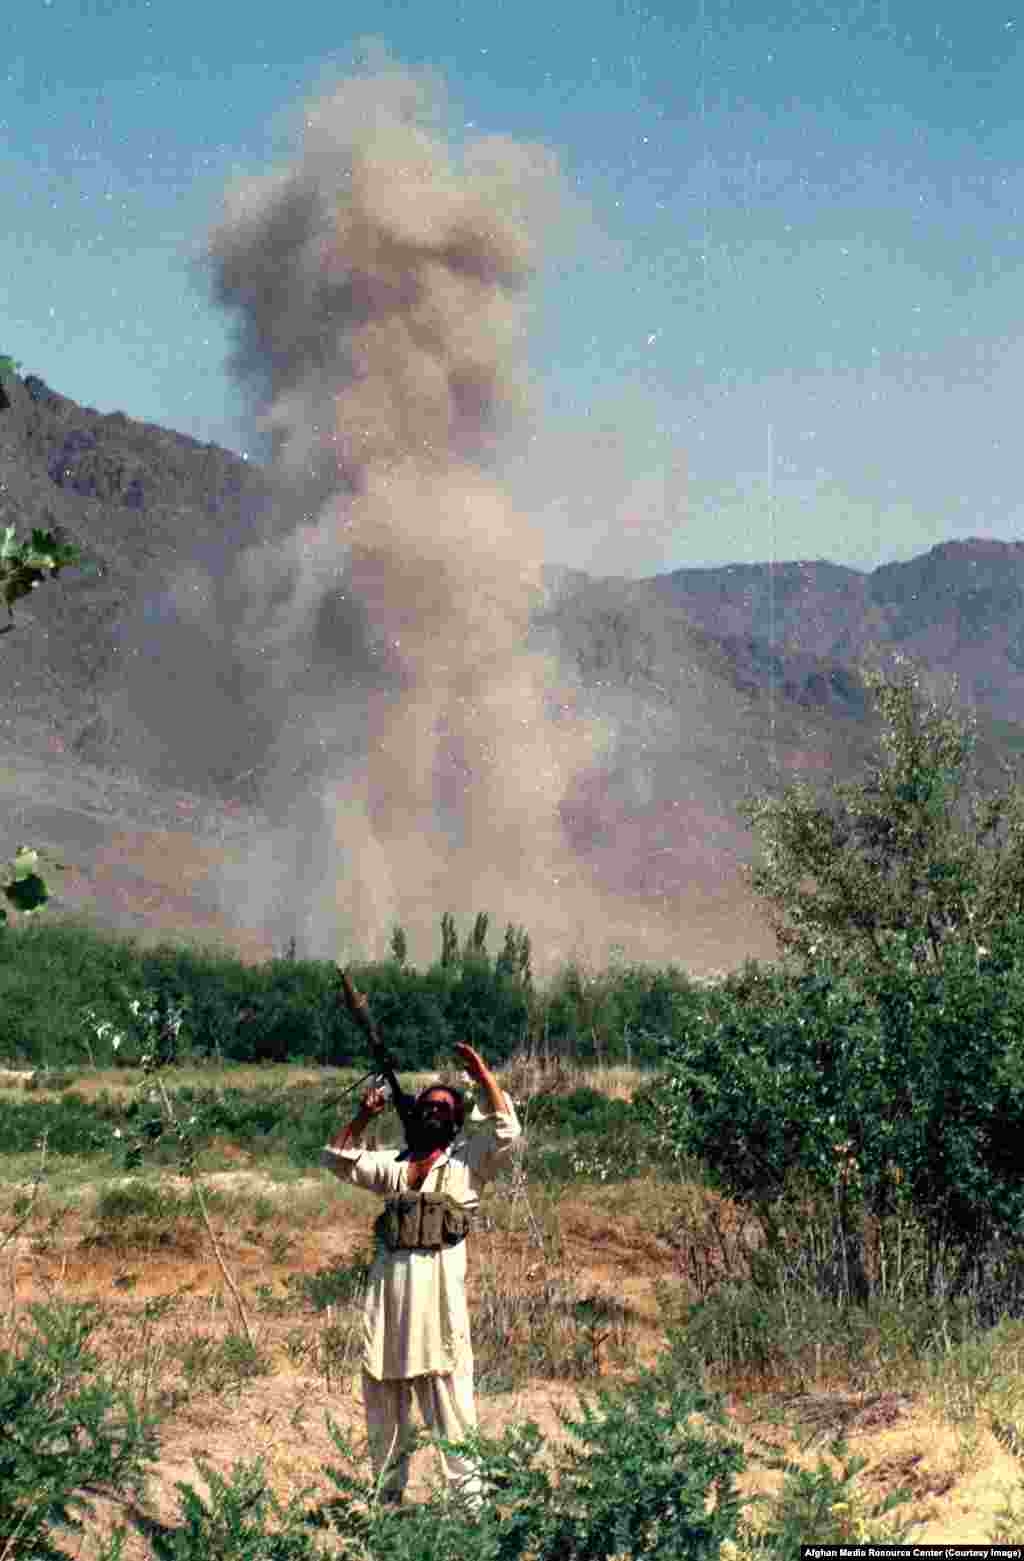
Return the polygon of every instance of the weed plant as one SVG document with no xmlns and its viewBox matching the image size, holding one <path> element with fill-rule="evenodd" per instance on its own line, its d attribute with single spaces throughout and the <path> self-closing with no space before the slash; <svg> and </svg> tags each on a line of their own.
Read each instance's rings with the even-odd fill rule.
<svg viewBox="0 0 1024 1561">
<path fill-rule="evenodd" d="M 187 1389 L 191 1392 L 199 1390 L 219 1395 L 237 1391 L 253 1378 L 270 1374 L 272 1367 L 268 1357 L 243 1334 L 232 1332 L 221 1338 L 215 1338 L 196 1332 L 181 1340 L 176 1354 L 181 1373 Z"/>
<path fill-rule="evenodd" d="M 84 1243 L 92 1246 L 144 1251 L 177 1243 L 178 1227 L 182 1221 L 192 1224 L 196 1218 L 196 1210 L 190 1199 L 165 1186 L 161 1187 L 150 1182 L 135 1179 L 103 1188 L 98 1195 Z"/>
<path fill-rule="evenodd" d="M 92 1307 L 57 1303 L 29 1307 L 30 1327 L 21 1331 L 14 1348 L 0 1350 L 0 1554 L 12 1561 L 63 1561 L 64 1552 L 54 1547 L 53 1536 L 61 1530 L 82 1529 L 82 1517 L 91 1511 L 88 1495 L 102 1490 L 141 1491 L 146 1467 L 156 1454 L 154 1420 L 138 1411 L 131 1395 L 118 1391 L 100 1369 L 98 1356 L 90 1347 L 97 1320 Z"/>
<path fill-rule="evenodd" d="M 291 1275 L 287 1285 L 293 1295 L 316 1312 L 321 1312 L 332 1306 L 344 1306 L 359 1302 L 364 1292 L 372 1261 L 372 1255 L 364 1251 L 348 1263 L 332 1265 L 310 1274 Z"/>
<path fill-rule="evenodd" d="M 229 1477 L 222 1476 L 202 1458 L 195 1460 L 208 1491 L 204 1499 L 190 1482 L 178 1482 L 181 1523 L 174 1527 L 154 1527 L 148 1536 L 152 1561 L 263 1561 L 328 1561 L 329 1552 L 322 1547 L 304 1518 L 304 1491 L 287 1503 L 280 1502 L 267 1484 L 261 1461 L 236 1463 Z M 97 1561 L 121 1561 L 127 1531 L 120 1530 Z"/>
<path fill-rule="evenodd" d="M 761 1521 L 743 1521 L 737 1553 L 752 1561 L 760 1557 L 772 1561 L 799 1561 L 802 1547 L 810 1544 L 830 1546 L 898 1545 L 905 1543 L 914 1525 L 907 1516 L 897 1517 L 893 1510 L 906 1501 L 910 1493 L 902 1487 L 873 1502 L 865 1498 L 856 1482 L 867 1461 L 863 1457 L 850 1457 L 847 1443 L 839 1436 L 828 1447 L 832 1460 L 841 1466 L 837 1472 L 825 1458 L 819 1458 L 816 1469 L 808 1470 L 758 1437 L 754 1459 L 761 1467 L 783 1473 L 783 1484 L 776 1498 L 755 1498 L 767 1508 Z M 722 1553 L 728 1556 L 732 1547 Z"/>
</svg>

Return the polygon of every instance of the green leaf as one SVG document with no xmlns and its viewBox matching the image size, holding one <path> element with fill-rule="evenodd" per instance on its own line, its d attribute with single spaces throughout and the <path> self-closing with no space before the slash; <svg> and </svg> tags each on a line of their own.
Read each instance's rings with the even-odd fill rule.
<svg viewBox="0 0 1024 1561">
<path fill-rule="evenodd" d="M 22 846 L 17 849 L 13 865 L 13 874 L 15 881 L 32 876 L 39 861 L 39 855 L 36 849 L 26 846 Z"/>
<path fill-rule="evenodd" d="M 3 893 L 16 910 L 24 914 L 33 914 L 49 900 L 49 892 L 43 879 L 34 873 L 22 874 L 14 883 L 5 887 Z"/>
<path fill-rule="evenodd" d="M 13 618 L 13 602 L 26 595 L 49 576 L 57 576 L 62 568 L 81 562 L 80 552 L 75 545 L 60 540 L 52 533 L 34 527 L 30 544 L 19 543 L 14 540 L 14 527 L 6 527 L 0 550 L 0 582 L 9 617 Z"/>
</svg>

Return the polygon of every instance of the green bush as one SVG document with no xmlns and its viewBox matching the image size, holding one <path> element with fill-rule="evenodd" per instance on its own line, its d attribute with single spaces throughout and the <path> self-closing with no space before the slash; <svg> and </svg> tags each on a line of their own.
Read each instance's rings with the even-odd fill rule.
<svg viewBox="0 0 1024 1561">
<path fill-rule="evenodd" d="M 911 1205 L 928 1231 L 927 1288 L 974 1293 L 991 1323 L 1011 1299 L 1018 1307 L 1024 1295 L 1024 1276 L 1000 1257 L 1016 1246 L 1024 1212 L 1024 1061 L 1020 1039 L 1024 1022 L 1024 963 L 1017 962 L 1017 933 L 1011 933 L 1012 955 L 1004 938 L 993 938 L 995 960 L 962 946 L 951 948 L 936 968 L 903 967 L 882 980 L 876 975 L 870 989 L 880 1014 L 893 1101 L 893 1121 L 879 1149 L 900 1167 Z M 991 1287 L 1002 1267 L 1003 1294 Z"/>
<path fill-rule="evenodd" d="M 189 1336 L 179 1344 L 177 1352 L 184 1379 L 190 1391 L 201 1389 L 217 1394 L 237 1389 L 254 1377 L 271 1374 L 272 1366 L 269 1358 L 242 1334 L 231 1333 L 220 1340 L 196 1333 Z"/>
<path fill-rule="evenodd" d="M 171 1189 L 142 1181 L 128 1181 L 102 1189 L 93 1210 L 91 1223 L 83 1239 L 90 1246 L 117 1249 L 166 1247 L 181 1241 L 187 1246 L 198 1239 L 199 1210 L 194 1198 L 188 1193 L 179 1195 Z"/>
<path fill-rule="evenodd" d="M 119 1393 L 104 1375 L 89 1344 L 96 1325 L 95 1310 L 88 1306 L 36 1305 L 29 1308 L 32 1325 L 16 1351 L 0 1351 L 0 1553 L 14 1561 L 63 1561 L 64 1553 L 53 1542 L 55 1530 L 82 1528 L 81 1516 L 91 1510 L 86 1494 L 105 1489 L 141 1493 L 146 1468 L 157 1456 L 152 1420 L 139 1416 L 129 1396 Z"/>
<path fill-rule="evenodd" d="M 635 1092 L 633 1114 L 657 1135 L 664 1150 L 678 1157 L 687 1155 L 703 1159 L 717 1186 L 732 1196 L 751 1202 L 768 1202 L 781 1195 L 790 1172 L 799 1169 L 831 1188 L 835 1163 L 834 1145 L 856 1130 L 856 1112 L 864 1103 L 851 1094 L 852 1074 L 871 1078 L 878 1049 L 877 1024 L 852 986 L 837 983 L 826 974 L 793 979 L 782 972 L 748 967 L 742 975 L 707 993 L 703 1007 L 693 1015 L 682 1036 L 666 1049 L 662 1078 Z"/>
<path fill-rule="evenodd" d="M 328 1421 L 334 1444 L 345 1462 L 325 1468 L 334 1492 L 311 1507 L 303 1506 L 309 1490 L 282 1505 L 268 1488 L 261 1461 L 237 1464 L 227 1479 L 198 1459 L 206 1493 L 179 1481 L 181 1522 L 151 1529 L 149 1543 L 154 1561 L 339 1561 L 524 1561 L 604 1561 L 618 1553 L 640 1561 L 716 1561 L 724 1541 L 735 1541 L 742 1530 L 735 1476 L 745 1466 L 742 1448 L 727 1436 L 720 1399 L 645 1371 L 634 1384 L 580 1402 L 579 1415 L 561 1414 L 574 1443 L 555 1452 L 557 1483 L 539 1461 L 544 1442 L 534 1422 L 509 1428 L 499 1441 L 476 1432 L 458 1444 L 443 1444 L 477 1460 L 489 1498 L 472 1523 L 459 1503 L 438 1488 L 428 1502 L 398 1511 L 378 1505 L 375 1488 L 339 1428 Z M 115 1537 L 101 1561 L 118 1561 L 122 1537 Z"/>
<path fill-rule="evenodd" d="M 609 1099 L 593 1088 L 580 1087 L 565 1095 L 538 1095 L 525 1101 L 521 1114 L 531 1136 L 529 1167 L 533 1178 L 549 1184 L 585 1181 L 618 1182 L 632 1179 L 650 1168 L 653 1148 L 648 1135 L 640 1126 L 628 1102 Z"/>
<path fill-rule="evenodd" d="M 177 1482 L 183 1523 L 171 1530 L 154 1529 L 150 1537 L 151 1553 L 156 1561 L 250 1561 L 326 1561 L 327 1553 L 317 1543 L 304 1520 L 302 1501 L 306 1491 L 285 1505 L 278 1501 L 266 1483 L 260 1459 L 251 1464 L 237 1463 L 226 1479 L 200 1457 L 196 1463 L 209 1491 L 205 1500 L 189 1482 Z M 116 1561 L 118 1550 L 105 1561 Z"/>
<path fill-rule="evenodd" d="M 533 1125 L 553 1129 L 565 1134 L 590 1133 L 608 1134 L 621 1132 L 634 1121 L 628 1102 L 609 1099 L 599 1091 L 587 1086 L 581 1086 L 564 1095 L 537 1095 L 528 1102 L 529 1119 Z"/>
<path fill-rule="evenodd" d="M 98 1197 L 95 1208 L 95 1216 L 98 1221 L 119 1223 L 128 1220 L 165 1218 L 178 1212 L 179 1200 L 175 1193 L 150 1183 L 138 1181 L 130 1181 L 117 1185 L 104 1188 Z"/>
<path fill-rule="evenodd" d="M 1024 961 L 1019 958 L 1019 934 L 1010 929 L 984 958 L 961 944 L 948 945 L 936 965 L 891 961 L 882 971 L 862 956 L 820 961 L 799 974 L 752 968 L 707 995 L 703 1010 L 666 1054 L 663 1078 L 636 1095 L 632 1108 L 666 1153 L 699 1157 L 716 1187 L 758 1211 L 769 1230 L 797 1177 L 808 1194 L 832 1201 L 836 1212 L 836 1253 L 856 1251 L 857 1287 L 838 1285 L 848 1299 L 862 1299 L 878 1280 L 864 1268 L 863 1215 L 919 1220 L 926 1236 L 925 1292 L 985 1293 L 989 1310 L 1024 1300 L 1024 1280 L 1003 1257 L 1024 1215 L 1024 1049 Z M 847 1154 L 854 1162 L 850 1175 L 840 1174 Z"/>
<path fill-rule="evenodd" d="M 556 1510 L 545 1525 L 543 1556 L 581 1561 L 603 1561 L 612 1554 L 693 1561 L 718 1558 L 723 1540 L 736 1538 L 741 1503 L 734 1482 L 745 1461 L 737 1444 L 690 1422 L 696 1414 L 721 1429 L 726 1423 L 718 1400 L 689 1386 L 663 1387 L 652 1378 L 642 1378 L 625 1393 L 598 1393 L 598 1410 L 581 1400 L 581 1418 L 560 1417 L 583 1449 L 570 1448 L 563 1461 Z"/>
<path fill-rule="evenodd" d="M 299 1085 L 286 1088 L 271 1085 L 254 1090 L 184 1088 L 171 1092 L 176 1110 L 183 1119 L 195 1118 L 191 1132 L 198 1147 L 215 1137 L 225 1139 L 235 1145 L 263 1152 L 284 1154 L 299 1166 L 316 1165 L 323 1146 L 337 1126 L 341 1104 L 335 1091 L 314 1085 Z M 355 1111 L 351 1095 L 343 1101 L 350 1111 Z"/>
<path fill-rule="evenodd" d="M 356 1460 L 336 1426 L 331 1432 L 349 1467 L 328 1468 L 339 1495 L 315 1509 L 314 1520 L 349 1543 L 337 1553 L 411 1561 L 554 1561 L 605 1561 L 615 1553 L 658 1561 L 717 1561 L 722 1542 L 737 1537 L 741 1509 L 734 1476 L 745 1466 L 742 1449 L 724 1434 L 725 1420 L 719 1398 L 645 1372 L 636 1382 L 614 1391 L 599 1391 L 593 1403 L 581 1400 L 579 1416 L 559 1415 L 575 1442 L 555 1453 L 557 1485 L 537 1460 L 544 1444 L 535 1423 L 509 1428 L 500 1442 L 476 1433 L 457 1445 L 462 1454 L 475 1457 L 493 1497 L 471 1525 L 456 1504 L 447 1505 L 441 1495 L 401 1516 L 375 1507 L 372 1485 L 352 1470 Z"/>
<path fill-rule="evenodd" d="M 312 1274 L 298 1274 L 290 1276 L 287 1282 L 288 1289 L 303 1299 L 316 1312 L 324 1311 L 330 1306 L 347 1305 L 360 1297 L 367 1281 L 372 1261 L 371 1255 L 364 1254 L 347 1264 L 337 1264 L 318 1270 Z"/>
<path fill-rule="evenodd" d="M 30 1154 L 45 1137 L 49 1154 L 88 1156 L 109 1151 L 113 1129 L 124 1120 L 124 1109 L 104 1096 L 88 1101 L 72 1090 L 57 1101 L 30 1100 L 5 1102 L 0 1115 L 0 1155 Z"/>
</svg>

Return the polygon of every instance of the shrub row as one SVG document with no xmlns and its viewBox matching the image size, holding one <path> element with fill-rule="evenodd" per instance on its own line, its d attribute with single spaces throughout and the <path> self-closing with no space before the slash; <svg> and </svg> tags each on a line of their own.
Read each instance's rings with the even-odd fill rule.
<svg viewBox="0 0 1024 1561">
<path fill-rule="evenodd" d="M 282 1089 L 271 1086 L 249 1091 L 237 1089 L 170 1088 L 169 1095 L 177 1118 L 189 1125 L 189 1138 L 197 1148 L 217 1137 L 240 1147 L 284 1153 L 298 1164 L 314 1164 L 326 1138 L 337 1126 L 340 1108 L 337 1092 L 311 1086 Z M 117 1154 L 119 1143 L 142 1136 L 153 1138 L 152 1158 L 155 1164 L 176 1154 L 169 1139 L 162 1146 L 162 1116 L 157 1104 L 141 1097 L 119 1100 L 103 1095 L 87 1100 L 72 1090 L 57 1100 L 27 1100 L 6 1104 L 0 1114 L 0 1155 L 27 1154 L 37 1148 L 45 1136 L 48 1153 L 84 1157 Z M 347 1097 L 348 1108 L 354 1111 L 353 1097 Z"/>
<path fill-rule="evenodd" d="M 132 1029 L 127 1003 L 147 990 L 167 1004 L 186 1004 L 179 1042 L 181 1053 L 238 1062 L 312 1061 L 335 1065 L 357 1065 L 367 1055 L 364 1038 L 338 1000 L 337 968 L 330 962 L 281 957 L 260 966 L 246 966 L 233 956 L 165 947 L 148 951 L 69 922 L 42 921 L 6 932 L 0 940 L 0 1058 L 57 1069 L 94 1060 L 100 1066 L 115 1061 L 110 1044 L 84 1032 L 85 1012 L 112 1022 L 137 1054 L 144 1046 L 143 1036 Z M 570 963 L 541 992 L 503 952 L 492 958 L 482 944 L 453 952 L 450 941 L 443 958 L 422 972 L 395 958 L 354 968 L 357 984 L 368 993 L 378 1026 L 403 1069 L 426 1069 L 458 1039 L 481 1047 L 498 1064 L 520 1051 L 581 1060 L 646 1066 L 656 1062 L 661 1036 L 672 1034 L 700 997 L 700 990 L 681 970 L 619 965 L 592 977 Z"/>
<path fill-rule="evenodd" d="M 173 1086 L 173 1072 L 168 1076 L 169 1094 L 176 1119 L 187 1126 L 189 1142 L 198 1151 L 215 1140 L 251 1151 L 285 1156 L 301 1168 L 316 1165 L 323 1145 L 344 1117 L 355 1112 L 355 1094 L 342 1094 L 332 1083 L 277 1086 L 271 1083 L 255 1088 Z M 30 1099 L 14 1101 L 0 1110 L 0 1155 L 25 1155 L 37 1148 L 45 1137 L 49 1154 L 85 1157 L 109 1156 L 117 1163 L 133 1145 L 145 1145 L 144 1159 L 155 1165 L 171 1162 L 178 1154 L 173 1135 L 166 1132 L 160 1107 L 143 1094 L 123 1101 L 104 1094 L 87 1100 L 71 1089 L 58 1100 Z M 545 1180 L 568 1180 L 586 1170 L 588 1153 L 603 1179 L 619 1180 L 636 1174 L 644 1162 L 646 1130 L 625 1101 L 611 1101 L 593 1089 L 579 1089 L 566 1096 L 536 1096 L 522 1104 L 535 1149 L 532 1165 Z"/>
</svg>

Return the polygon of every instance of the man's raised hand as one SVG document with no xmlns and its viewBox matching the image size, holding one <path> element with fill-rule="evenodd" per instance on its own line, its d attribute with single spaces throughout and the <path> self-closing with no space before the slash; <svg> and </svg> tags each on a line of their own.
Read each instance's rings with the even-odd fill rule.
<svg viewBox="0 0 1024 1561">
<path fill-rule="evenodd" d="M 368 1116 L 374 1116 L 385 1110 L 389 1102 L 389 1096 L 388 1091 L 376 1085 L 366 1090 L 362 1096 L 361 1105 L 363 1112 Z"/>
<path fill-rule="evenodd" d="M 463 1063 L 466 1069 L 475 1080 L 481 1081 L 486 1066 L 477 1051 L 466 1043 L 454 1043 L 453 1050 Z"/>
</svg>

